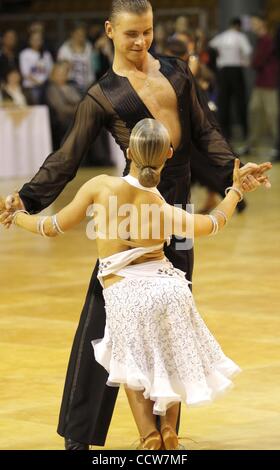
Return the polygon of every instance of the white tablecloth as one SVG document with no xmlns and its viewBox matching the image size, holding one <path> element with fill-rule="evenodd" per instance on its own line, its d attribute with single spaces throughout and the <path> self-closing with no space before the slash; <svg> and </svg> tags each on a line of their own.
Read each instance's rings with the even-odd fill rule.
<svg viewBox="0 0 280 470">
<path fill-rule="evenodd" d="M 10 107 L 4 108 L 0 108 L 0 178 L 5 178 L 27 176 L 33 176 L 37 171 L 48 155 L 52 150 L 51 132 L 50 127 L 49 111 L 47 106 L 32 106 L 28 107 L 16 108 Z"/>
</svg>

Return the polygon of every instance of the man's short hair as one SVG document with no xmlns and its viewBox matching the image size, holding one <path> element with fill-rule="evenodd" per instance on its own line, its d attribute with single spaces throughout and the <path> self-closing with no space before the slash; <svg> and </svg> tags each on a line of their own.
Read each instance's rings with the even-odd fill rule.
<svg viewBox="0 0 280 470">
<path fill-rule="evenodd" d="M 242 22 L 241 24 L 241 19 L 238 17 L 234 17 L 236 18 L 232 18 L 230 21 L 230 26 L 237 27 L 241 28 Z"/>
<path fill-rule="evenodd" d="M 110 12 L 109 17 L 110 21 L 114 21 L 114 20 L 118 14 L 125 12 L 132 13 L 140 15 L 146 12 L 147 12 L 147 10 L 152 8 L 151 3 L 147 0 L 112 0 Z"/>
</svg>

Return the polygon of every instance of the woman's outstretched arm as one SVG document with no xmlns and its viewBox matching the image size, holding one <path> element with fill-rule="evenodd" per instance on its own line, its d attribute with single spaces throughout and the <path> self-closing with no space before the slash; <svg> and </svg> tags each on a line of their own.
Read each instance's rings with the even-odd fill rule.
<svg viewBox="0 0 280 470">
<path fill-rule="evenodd" d="M 48 216 L 44 217 L 40 216 L 35 216 L 22 212 L 15 213 L 14 222 L 17 226 L 36 234 L 44 234 L 48 237 L 56 237 L 59 233 L 58 227 L 63 232 L 67 231 L 81 222 L 86 216 L 87 209 L 94 201 L 94 196 L 98 188 L 98 182 L 102 174 L 85 183 L 79 190 L 73 200 L 65 207 L 56 214 L 56 225 L 52 216 Z M 42 225 L 40 230 L 40 220 Z"/>
<path fill-rule="evenodd" d="M 250 169 L 240 171 L 240 162 L 237 158 L 234 165 L 233 180 L 233 185 L 219 205 L 212 211 L 212 215 L 189 214 L 182 209 L 168 205 L 166 211 L 167 217 L 172 218 L 172 233 L 178 236 L 190 238 L 200 236 L 213 234 L 220 230 L 232 216 L 243 193 L 256 190 L 262 183 L 265 177 L 261 177 L 258 181 L 250 175 Z"/>
</svg>

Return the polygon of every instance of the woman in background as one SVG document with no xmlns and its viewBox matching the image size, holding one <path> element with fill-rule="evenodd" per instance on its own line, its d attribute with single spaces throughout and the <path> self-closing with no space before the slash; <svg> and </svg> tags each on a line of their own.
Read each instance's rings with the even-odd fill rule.
<svg viewBox="0 0 280 470">
<path fill-rule="evenodd" d="M 25 106 L 30 103 L 27 102 L 27 97 L 21 86 L 21 77 L 19 71 L 15 68 L 11 68 L 7 73 L 1 87 L 2 101 L 3 106 Z"/>
</svg>

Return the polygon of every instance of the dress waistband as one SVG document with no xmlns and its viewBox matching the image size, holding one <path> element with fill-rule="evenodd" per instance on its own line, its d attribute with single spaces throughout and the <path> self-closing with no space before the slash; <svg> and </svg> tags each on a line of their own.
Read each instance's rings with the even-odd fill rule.
<svg viewBox="0 0 280 470">
<path fill-rule="evenodd" d="M 185 278 L 186 273 L 179 269 L 174 267 L 172 263 L 166 258 L 161 260 L 154 261 L 125 266 L 125 267 L 118 270 L 116 274 L 121 277 L 131 279 L 163 278 L 167 278 L 169 279 L 174 278 L 179 279 L 188 284 L 192 283 Z M 114 287 L 118 282 L 109 286 L 107 289 Z"/>
<path fill-rule="evenodd" d="M 116 274 L 121 269 L 131 264 L 135 260 L 146 254 L 162 249 L 164 247 L 164 243 L 160 243 L 160 244 L 147 247 L 139 246 L 135 248 L 116 253 L 106 258 L 100 259 L 99 269 L 97 277 L 104 288 L 102 277 L 112 274 Z"/>
</svg>

